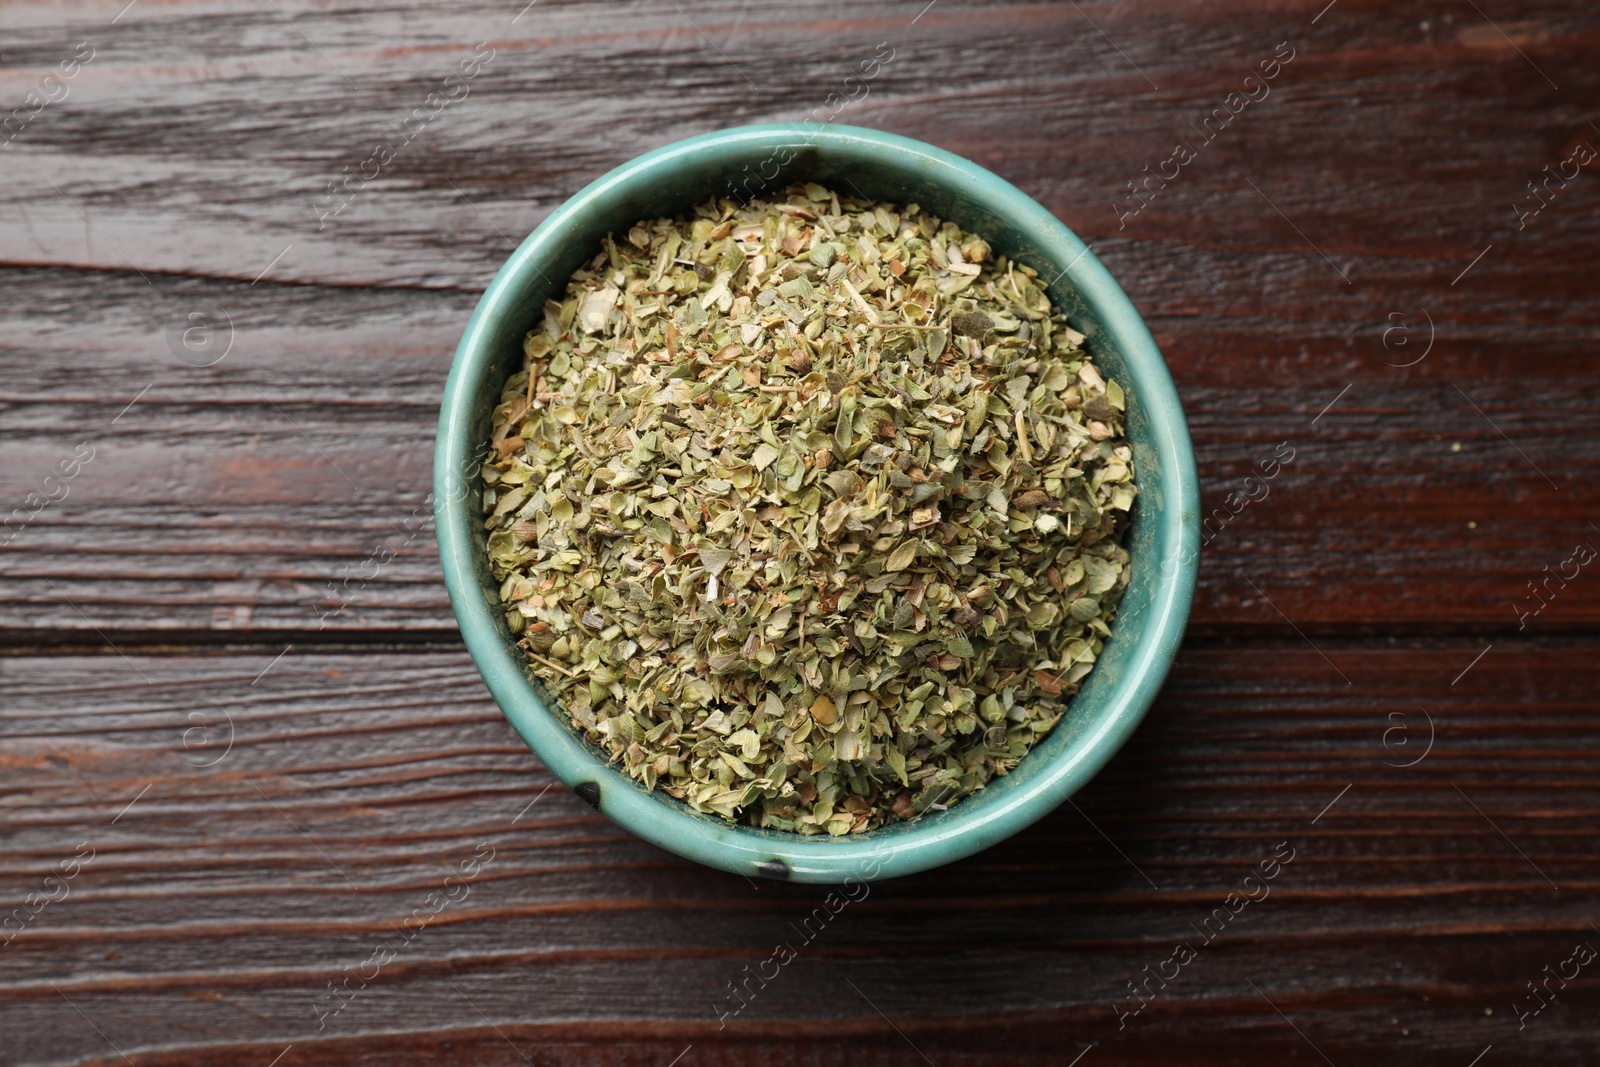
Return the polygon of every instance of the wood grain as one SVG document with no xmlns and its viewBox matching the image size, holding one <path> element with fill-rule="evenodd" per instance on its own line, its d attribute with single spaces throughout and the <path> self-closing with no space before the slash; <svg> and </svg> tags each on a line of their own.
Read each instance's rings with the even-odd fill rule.
<svg viewBox="0 0 1600 1067">
<path fill-rule="evenodd" d="M 1209 548 L 1194 622 L 1199 633 L 1254 632 L 1377 633 L 1389 622 L 1439 632 L 1514 630 L 1535 581 L 1596 531 L 1600 385 L 1575 371 L 1600 333 L 1592 188 L 1574 183 L 1521 233 L 1508 204 L 1587 127 L 1572 108 L 1596 76 L 1577 56 L 1596 34 L 1574 11 L 1553 6 L 1518 23 L 1524 53 L 1567 86 L 1560 93 L 1476 22 L 1345 5 L 1316 25 L 1285 11 L 1106 10 L 1096 20 L 1161 87 L 1157 93 L 1069 8 L 942 4 L 917 22 L 763 4 L 711 7 L 694 23 L 722 45 L 725 61 L 675 11 L 645 5 L 600 35 L 585 4 L 533 9 L 513 28 L 499 8 L 469 7 L 397 25 L 393 13 L 349 6 L 241 16 L 228 7 L 183 4 L 103 26 L 98 6 L 62 25 L 29 4 L 13 9 L 25 44 L 4 83 L 18 90 L 54 50 L 103 28 L 106 47 L 7 148 L 15 169 L 0 219 L 8 286 L 0 501 L 19 507 L 54 463 L 85 439 L 100 450 L 69 498 L 33 521 L 0 558 L 0 632 L 87 641 L 95 628 L 143 640 L 322 630 L 446 633 L 453 628 L 427 540 L 399 524 L 426 499 L 438 391 L 474 295 L 511 247 L 553 205 L 604 169 L 670 137 L 725 123 L 801 116 L 861 50 L 892 37 L 897 58 L 844 118 L 940 141 L 1015 180 L 1088 238 L 1147 316 L 1174 370 L 1199 449 L 1206 512 L 1229 519 Z M 431 85 L 427 71 L 490 37 L 498 50 L 460 106 L 445 110 L 394 165 L 319 233 L 307 198 Z M 1246 111 L 1122 230 L 1110 203 L 1257 63 L 1286 37 L 1298 51 L 1271 95 Z M 228 355 L 213 367 L 188 367 L 171 354 L 167 327 L 199 309 L 230 325 Z M 1266 500 L 1232 517 L 1224 501 L 1284 441 L 1297 457 Z M 1547 631 L 1595 625 L 1600 599 L 1566 594 L 1537 617 Z M 343 583 L 382 547 L 401 556 L 369 582 Z M 539 99 L 550 121 L 506 129 L 523 99 Z M 1495 247 L 1455 285 L 1448 283 L 1488 243 Z M 104 163 L 67 166 L 68 150 Z"/>
<path fill-rule="evenodd" d="M 1002 1033 L 1050 1033 L 1073 1052 L 1091 1042 L 1123 1063 L 1177 1055 L 1199 1024 L 1255 1054 L 1310 1054 L 1252 982 L 1338 1064 L 1516 1041 L 1517 1057 L 1581 1055 L 1579 1019 L 1600 1004 L 1591 984 L 1577 983 L 1518 1036 L 1511 1004 L 1546 963 L 1559 963 L 1595 920 L 1600 662 L 1591 641 L 1498 646 L 1452 687 L 1473 645 L 1360 642 L 1320 646 L 1351 686 L 1310 647 L 1270 644 L 1185 651 L 1146 726 L 1089 789 L 1035 827 L 967 862 L 879 886 L 848 906 L 720 1036 L 712 1003 L 824 899 L 823 888 L 747 882 L 670 857 L 617 829 L 552 781 L 506 726 L 462 653 L 289 654 L 252 686 L 270 656 L 23 657 L 5 660 L 6 899 L 23 897 L 87 839 L 95 856 L 1 954 L 0 1008 L 20 1036 L 16 1062 L 54 1062 L 108 1054 L 75 1005 L 138 1063 L 187 1063 L 225 1054 L 247 1062 L 292 1043 L 303 1062 L 339 1062 L 351 1048 L 418 1062 L 447 1041 L 478 1049 L 472 1062 L 503 1062 L 477 1009 L 542 1063 L 594 1063 L 624 1019 L 643 1063 L 673 1043 L 728 1064 L 741 1052 L 786 1063 L 909 1062 L 905 1048 L 846 978 L 938 1062 L 971 1062 Z M 1282 841 L 1294 852 L 1268 892 L 1206 945 L 1193 929 Z M 315 1008 L 328 983 L 390 941 L 406 948 L 319 1033 Z M 1120 1033 L 1112 1004 L 1135 1006 L 1125 984 L 1166 958 L 1180 939 L 1201 955 Z M 494 853 L 463 895 L 405 945 L 394 930 L 481 847 Z M 1024 1061 L 1049 1062 L 1060 1044 L 1019 1045 Z M 828 1035 L 794 1050 L 786 1026 Z"/>
<path fill-rule="evenodd" d="M 0 523 L 0 712 L 0 918 L 64 887 L 0 949 L 0 1064 L 846 1064 L 1113 1063 L 1595 1063 L 1600 986 L 1587 970 L 1519 1029 L 1515 1006 L 1582 941 L 1598 946 L 1600 604 L 1589 571 L 1549 587 L 1538 614 L 1528 588 L 1600 535 L 1600 300 L 1596 184 L 1588 173 L 1550 191 L 1533 217 L 1528 185 L 1596 130 L 1600 15 L 1583 3 L 1031 3 L 523 2 L 450 5 L 160 0 L 19 1 L 0 8 Z M 1211 529 L 1187 646 L 1141 732 L 1089 788 L 1033 828 L 963 863 L 879 886 L 849 906 L 725 1027 L 715 1006 L 824 900 L 820 888 L 743 881 L 675 859 L 615 827 L 558 785 L 509 729 L 459 646 L 425 515 L 439 396 L 463 324 L 500 262 L 555 206 L 605 170 L 668 141 L 732 124 L 808 118 L 885 41 L 895 57 L 838 119 L 922 138 L 967 156 L 1021 186 L 1086 239 L 1144 314 L 1174 373 L 1195 442 Z M 1281 841 L 1296 850 L 1282 874 L 1135 1017 L 1129 984 L 1154 971 Z M 318 219 L 318 200 L 469 58 L 492 49 L 465 96 L 438 113 L 338 215 Z M 360 966 L 482 848 L 495 858 L 335 1016 L 327 985 Z M 1208 141 L 1195 128 L 1283 43 L 1295 52 L 1270 89 Z M 84 43 L 94 54 L 21 128 L 5 119 Z M 1227 501 L 1281 444 L 1295 452 L 1263 499 L 1229 515 Z M 1182 141 L 1200 149 L 1135 215 L 1128 192 Z M 91 447 L 62 499 L 25 518 L 52 468 Z M 198 312 L 215 347 L 199 357 L 173 341 Z M 65 882 L 47 882 L 83 845 L 94 857 Z"/>
<path fill-rule="evenodd" d="M 215 367 L 187 367 L 170 354 L 138 281 L 122 274 L 96 278 L 98 308 L 81 322 L 64 323 L 52 313 L 84 280 L 65 271 L 18 272 L 0 350 L 13 370 L 0 390 L 8 433 L 0 443 L 0 497 L 19 508 L 56 464 L 85 442 L 96 451 L 61 500 L 24 525 L 0 555 L 0 631 L 97 643 L 96 627 L 115 642 L 317 633 L 412 632 L 438 637 L 454 631 L 426 518 L 438 397 L 472 294 L 184 283 L 185 300 L 231 310 L 233 349 Z M 1156 330 L 1174 366 L 1200 461 L 1209 538 L 1193 625 L 1198 633 L 1289 632 L 1284 615 L 1308 633 L 1373 633 L 1400 624 L 1433 632 L 1512 632 L 1521 625 L 1517 604 L 1538 605 L 1527 584 L 1555 571 L 1581 541 L 1600 546 L 1600 427 L 1593 419 L 1600 383 L 1572 376 L 1572 360 L 1543 353 L 1520 360 L 1515 381 L 1492 359 L 1377 369 L 1308 386 L 1290 341 L 1236 333 L 1184 339 Z M 1531 625 L 1551 633 L 1600 622 L 1600 600 L 1585 590 L 1586 574 L 1557 592 Z M 1263 499 L 1232 515 L 1226 501 L 1283 446 L 1294 454 Z M 397 555 L 380 569 L 370 559 Z"/>
</svg>

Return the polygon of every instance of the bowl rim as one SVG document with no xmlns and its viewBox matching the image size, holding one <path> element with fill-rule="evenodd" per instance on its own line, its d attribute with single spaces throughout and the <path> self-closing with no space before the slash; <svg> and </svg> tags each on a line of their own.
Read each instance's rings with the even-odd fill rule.
<svg viewBox="0 0 1600 1067">
<path fill-rule="evenodd" d="M 549 214 L 501 267 L 475 307 L 455 353 L 443 395 L 435 453 L 434 504 L 441 563 L 450 600 L 468 651 L 498 705 L 525 742 L 560 781 L 625 829 L 671 852 L 732 873 L 826 883 L 865 881 L 914 873 L 970 855 L 1016 833 L 1054 809 L 1090 780 L 1128 739 L 1153 702 L 1176 655 L 1194 595 L 1199 544 L 1199 490 L 1194 454 L 1174 382 L 1153 338 L 1130 300 L 1082 240 L 1022 190 L 966 158 L 914 139 L 861 127 L 807 123 L 776 123 L 728 128 L 681 140 L 636 157 L 590 183 Z M 1051 289 L 1067 286 L 1096 313 L 1142 396 L 1150 437 L 1161 464 L 1166 504 L 1140 517 L 1157 524 L 1152 541 L 1161 557 L 1148 617 L 1093 727 L 996 803 L 977 805 L 983 791 L 938 816 L 835 839 L 728 824 L 636 783 L 600 756 L 541 701 L 494 615 L 499 595 L 487 596 L 473 556 L 474 525 L 481 522 L 469 471 L 475 443 L 470 439 L 477 390 L 495 362 L 488 342 L 497 318 L 516 310 L 534 276 L 545 278 L 538 261 L 557 246 L 563 230 L 612 198 L 705 152 L 752 152 L 822 144 L 862 150 L 916 165 L 1002 216 L 1029 220 L 1030 234 L 1054 261 L 1068 263 Z"/>
</svg>

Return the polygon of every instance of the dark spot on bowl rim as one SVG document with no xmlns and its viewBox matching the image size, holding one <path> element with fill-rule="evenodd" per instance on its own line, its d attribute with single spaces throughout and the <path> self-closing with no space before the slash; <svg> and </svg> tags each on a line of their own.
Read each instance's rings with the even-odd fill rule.
<svg viewBox="0 0 1600 1067">
<path fill-rule="evenodd" d="M 776 880 L 788 880 L 790 876 L 790 869 L 784 861 L 775 858 L 756 863 L 756 871 L 760 876 Z"/>
<path fill-rule="evenodd" d="M 575 793 L 597 811 L 601 808 L 601 792 L 599 784 L 593 780 L 580 783 L 573 787 Z"/>
</svg>

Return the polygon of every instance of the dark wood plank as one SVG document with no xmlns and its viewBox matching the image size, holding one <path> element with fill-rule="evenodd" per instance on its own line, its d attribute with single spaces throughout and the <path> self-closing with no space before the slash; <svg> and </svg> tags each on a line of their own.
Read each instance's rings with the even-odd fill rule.
<svg viewBox="0 0 1600 1067">
<path fill-rule="evenodd" d="M 8 147 L 17 179 L 7 191 L 6 258 L 15 263 L 97 265 L 154 272 L 252 278 L 289 243 L 297 246 L 273 271 L 282 280 L 479 286 L 493 269 L 498 228 L 516 236 L 599 171 L 670 139 L 717 126 L 810 116 L 887 39 L 896 53 L 861 99 L 836 117 L 928 137 L 1013 176 L 1089 237 L 1118 233 L 1111 202 L 1146 163 L 1156 163 L 1283 41 L 1295 54 L 1266 99 L 1246 110 L 1126 233 L 1160 245 L 1184 274 L 1222 250 L 1273 253 L 1280 291 L 1326 301 L 1331 271 L 1238 177 L 1247 174 L 1336 259 L 1353 260 L 1364 291 L 1381 285 L 1388 259 L 1431 260 L 1441 286 L 1481 247 L 1480 234 L 1505 235 L 1517 218 L 1507 206 L 1563 140 L 1587 135 L 1581 103 L 1595 90 L 1593 15 L 1577 4 L 1525 4 L 1507 41 L 1476 13 L 1348 0 L 1313 24 L 1318 6 L 1188 5 L 945 3 L 919 17 L 919 1 L 864 10 L 847 4 L 704 3 L 689 12 L 651 3 L 540 5 L 520 17 L 507 5 L 472 3 L 424 14 L 356 3 L 238 10 L 195 3 L 137 10 L 111 26 L 116 0 L 63 15 L 42 1 L 10 5 L 15 30 L 7 83 L 17 96 L 87 39 L 96 56 Z M 442 111 L 342 213 L 321 227 L 310 202 L 432 92 L 485 40 L 494 51 L 461 100 Z M 1584 251 L 1582 209 L 1571 201 L 1523 237 Z M 1463 294 L 1500 293 L 1487 273 Z M 44 177 L 94 221 L 98 237 Z M 112 166 L 77 166 L 85 149 Z"/>
<path fill-rule="evenodd" d="M 173 291 L 186 305 L 229 308 L 234 347 L 214 367 L 188 367 L 168 351 L 142 283 L 128 275 L 92 275 L 98 305 L 73 322 L 58 315 L 87 282 L 74 271 L 14 271 L 0 352 L 10 372 L 0 387 L 0 501 L 24 509 L 0 555 L 0 633 L 99 642 L 96 627 L 114 642 L 388 632 L 441 636 L 453 630 L 427 514 L 438 397 L 459 330 L 476 298 L 471 293 L 344 289 L 183 281 Z M 1579 350 L 1517 357 L 1517 379 L 1507 377 L 1512 349 L 1484 340 L 1448 365 L 1443 352 L 1406 371 L 1381 367 L 1307 386 L 1291 332 L 1169 335 L 1158 325 L 1178 378 L 1199 455 L 1209 525 L 1194 632 L 1290 632 L 1273 604 L 1308 633 L 1380 631 L 1388 626 L 1511 633 L 1521 625 L 1517 605 L 1538 606 L 1527 584 L 1557 572 L 1579 542 L 1600 546 L 1600 426 L 1593 420 L 1600 384 L 1572 374 Z M 1583 570 L 1568 589 L 1554 579 L 1532 627 L 1546 633 L 1600 623 L 1600 605 Z M 45 493 L 44 476 L 81 448 L 95 450 L 60 500 L 26 522 L 28 493 Z M 1290 454 L 1266 497 L 1231 515 L 1252 474 Z"/>
<path fill-rule="evenodd" d="M 846 978 L 939 1063 L 977 1062 L 1003 1033 L 1024 1062 L 1052 1062 L 1091 1043 L 1118 1062 L 1155 1063 L 1187 1052 L 1199 1025 L 1217 1033 L 1211 1062 L 1314 1056 L 1272 1003 L 1337 1063 L 1377 1062 L 1397 1048 L 1441 1064 L 1496 1043 L 1518 1059 L 1581 1062 L 1599 994 L 1579 980 L 1519 1035 L 1512 1003 L 1579 941 L 1600 945 L 1595 922 L 1600 664 L 1592 639 L 1499 644 L 1452 687 L 1479 647 L 1468 642 L 1269 644 L 1187 650 L 1146 726 L 1089 789 L 1034 828 L 964 863 L 877 886 L 839 914 L 721 1034 L 713 1005 L 824 899 L 824 888 L 751 883 L 669 857 L 611 825 L 552 780 L 509 730 L 461 653 L 299 655 L 261 654 L 4 658 L 4 899 L 19 902 L 76 851 L 94 856 L 0 953 L 0 1008 L 19 1064 L 113 1057 L 107 1039 L 142 1064 L 268 1059 L 292 1042 L 302 1063 L 382 1056 L 417 1062 L 459 1047 L 470 1062 L 510 1062 L 497 1028 L 540 1063 L 665 1062 L 692 1042 L 698 1062 L 910 1062 L 911 1053 Z M 1283 841 L 1294 857 L 1209 945 L 1194 930 Z M 1186 939 L 1199 956 L 1121 1032 L 1112 1005 L 1135 1006 L 1126 984 L 1166 959 Z M 392 940 L 402 951 L 319 1033 L 327 983 Z M 494 856 L 409 943 L 396 926 L 489 848 Z"/>
<path fill-rule="evenodd" d="M 253 11 L 177 5 L 129 12 L 9 6 L 18 35 L 3 82 L 22 94 L 57 53 L 92 37 L 96 56 L 12 142 L 0 228 L 7 296 L 0 390 L 0 504 L 9 515 L 81 441 L 97 447 L 95 462 L 0 554 L 0 634 L 11 640 L 96 640 L 94 629 L 140 641 L 326 632 L 445 634 L 453 627 L 426 537 L 407 520 L 425 499 L 437 394 L 473 297 L 517 239 L 583 182 L 644 149 L 717 124 L 803 116 L 882 39 L 898 50 L 866 96 L 838 117 L 929 138 L 1010 176 L 1089 239 L 1146 314 L 1175 371 L 1196 438 L 1208 514 L 1218 515 L 1195 616 L 1196 633 L 1311 633 L 1515 631 L 1536 582 L 1596 532 L 1600 384 L 1579 373 L 1599 331 L 1593 183 L 1575 182 L 1521 232 L 1509 207 L 1528 179 L 1589 132 L 1577 106 L 1600 77 L 1584 56 L 1600 32 L 1579 6 L 1545 4 L 1522 13 L 1508 45 L 1478 15 L 1344 2 L 1321 18 L 1282 9 L 952 4 L 879 10 L 705 4 L 692 18 L 726 60 L 671 7 L 563 4 L 516 14 L 480 4 L 419 16 L 358 6 Z M 441 114 L 384 175 L 320 232 L 307 200 L 483 39 L 497 50 L 465 99 Z M 1267 98 L 1248 108 L 1121 229 L 1112 202 L 1286 38 L 1296 53 Z M 167 323 L 219 308 L 231 323 L 232 349 L 215 367 L 187 367 L 169 352 Z M 1262 501 L 1233 517 L 1224 501 L 1284 442 L 1297 456 Z M 1549 633 L 1596 625 L 1600 607 L 1578 584 L 1529 623 Z M 400 555 L 371 581 L 350 577 L 390 550 Z"/>
<path fill-rule="evenodd" d="M 7 341 L 6 361 L 14 370 L 3 392 L 5 501 L 26 508 L 27 493 L 47 493 L 43 478 L 85 444 L 94 455 L 64 487 L 66 496 L 28 521 L 25 509 L 1 555 L 0 627 L 18 634 L 38 631 L 191 633 L 453 629 L 433 543 L 429 495 L 438 398 L 459 327 L 476 299 L 469 294 L 181 283 L 181 299 L 232 310 L 232 349 L 213 367 L 192 367 L 174 357 L 162 337 L 164 311 L 147 306 L 143 283 L 124 275 L 94 276 L 101 303 L 80 322 L 61 321 L 56 309 L 86 284 L 75 272 L 44 272 L 13 289 L 12 322 L 33 336 Z"/>
</svg>

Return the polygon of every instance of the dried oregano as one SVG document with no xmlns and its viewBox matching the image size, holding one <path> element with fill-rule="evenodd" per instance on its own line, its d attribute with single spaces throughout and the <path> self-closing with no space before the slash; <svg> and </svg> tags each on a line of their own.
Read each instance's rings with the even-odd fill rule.
<svg viewBox="0 0 1600 1067">
<path fill-rule="evenodd" d="M 525 341 L 527 369 L 509 379 L 494 419 L 484 498 L 489 551 L 509 621 L 537 676 L 583 735 L 640 782 L 729 820 L 805 833 L 848 834 L 946 807 L 1010 770 L 1057 722 L 1099 653 L 1128 577 L 1128 553 L 1116 542 L 1135 498 L 1131 451 L 1123 436 L 1124 391 L 1098 371 L 1030 268 L 994 255 L 983 240 L 918 210 L 852 200 L 808 184 L 778 203 L 718 201 L 696 209 L 694 219 L 641 221 L 584 266 Z"/>
</svg>

